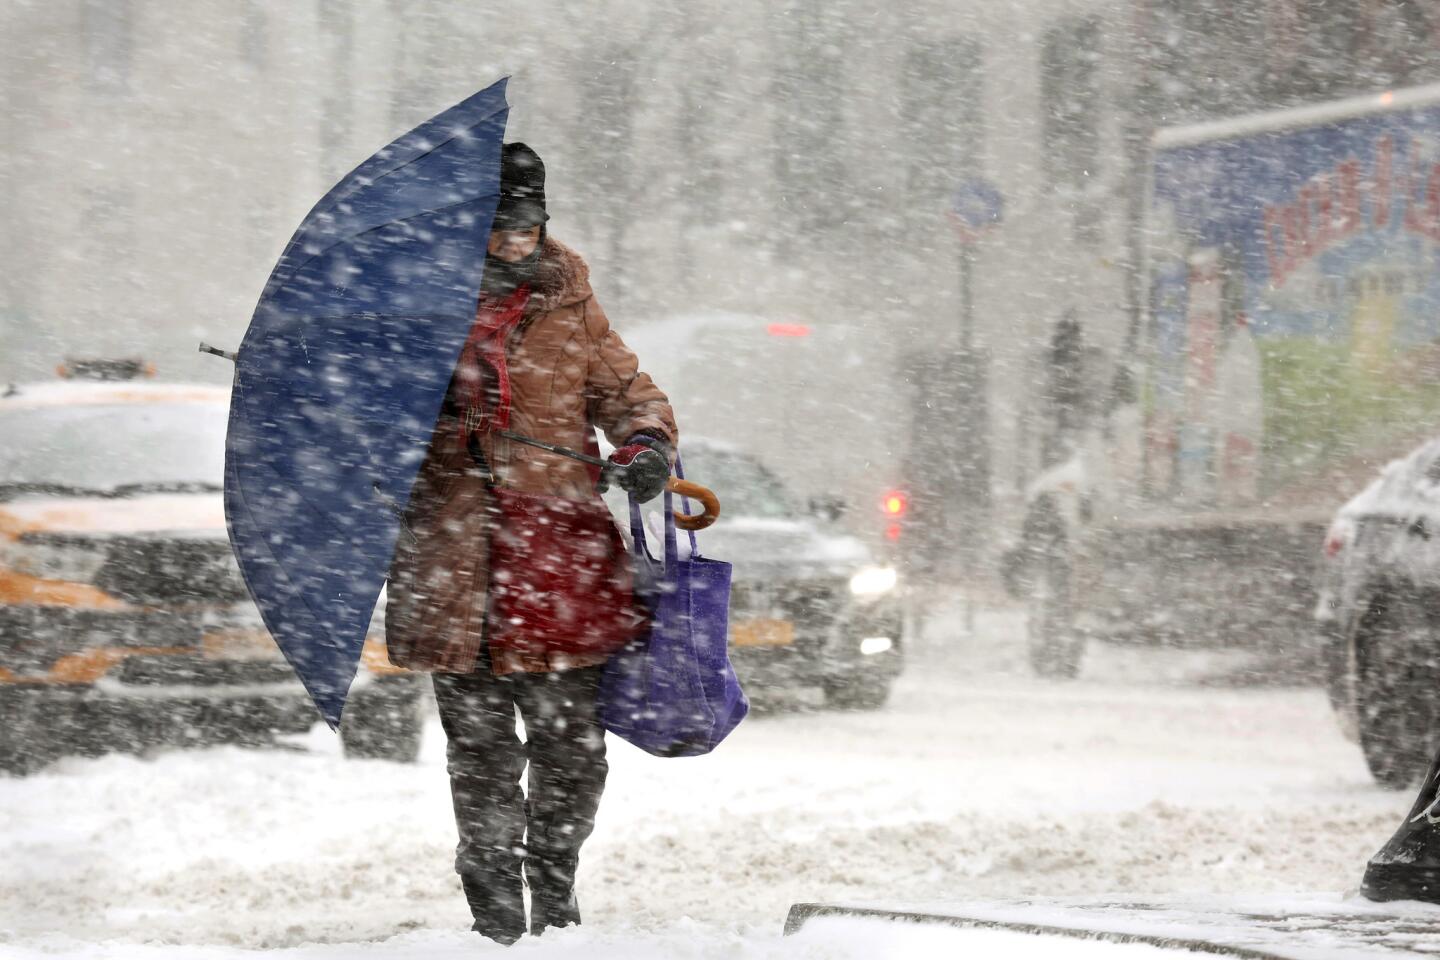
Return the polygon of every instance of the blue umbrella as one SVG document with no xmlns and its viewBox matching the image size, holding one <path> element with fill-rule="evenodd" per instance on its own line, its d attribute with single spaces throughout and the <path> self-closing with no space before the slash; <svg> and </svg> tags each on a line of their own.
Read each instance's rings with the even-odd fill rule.
<svg viewBox="0 0 1440 960">
<path fill-rule="evenodd" d="M 297 229 L 269 278 L 238 353 L 227 437 L 225 504 L 229 534 L 239 567 L 268 628 L 329 726 L 337 728 L 370 620 L 401 531 L 400 515 L 425 454 L 457 356 L 474 320 L 491 222 L 498 202 L 500 156 L 508 110 L 503 79 L 407 133 L 362 163 L 323 197 Z"/>
</svg>

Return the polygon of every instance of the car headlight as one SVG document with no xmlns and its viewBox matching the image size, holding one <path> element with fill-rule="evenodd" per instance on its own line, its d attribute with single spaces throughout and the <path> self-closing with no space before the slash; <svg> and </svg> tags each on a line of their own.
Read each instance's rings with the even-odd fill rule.
<svg viewBox="0 0 1440 960">
<path fill-rule="evenodd" d="M 887 652 L 893 648 L 894 644 L 892 639 L 887 636 L 874 636 L 863 638 L 860 643 L 860 651 L 862 655 L 869 656 Z"/>
<path fill-rule="evenodd" d="M 46 580 L 65 581 L 75 583 L 92 583 L 106 560 L 105 552 L 89 547 L 23 535 L 0 553 L 0 563 L 20 574 Z"/>
<path fill-rule="evenodd" d="M 895 588 L 898 579 L 897 572 L 891 567 L 870 567 L 857 572 L 849 581 L 849 587 L 852 594 L 858 598 L 865 599 L 875 598 L 890 592 Z"/>
</svg>

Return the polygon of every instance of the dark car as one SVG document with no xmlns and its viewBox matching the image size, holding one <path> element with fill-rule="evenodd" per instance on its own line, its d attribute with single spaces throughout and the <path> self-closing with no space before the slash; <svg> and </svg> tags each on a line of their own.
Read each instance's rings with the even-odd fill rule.
<svg viewBox="0 0 1440 960">
<path fill-rule="evenodd" d="M 0 730 L 0 771 L 25 773 L 61 755 L 179 743 L 268 739 L 273 733 L 305 731 L 318 716 L 262 623 L 239 574 L 227 539 L 221 487 L 229 391 L 204 385 L 73 381 L 11 387 L 0 399 Z M 389 666 L 380 635 L 369 638 L 341 733 L 347 754 L 407 760 L 418 753 L 421 726 L 419 678 Z"/>
<path fill-rule="evenodd" d="M 733 563 L 730 633 L 731 658 L 743 684 L 751 691 L 802 686 L 821 688 L 830 706 L 870 710 L 883 705 L 903 664 L 902 615 L 895 569 L 878 562 L 866 544 L 833 528 L 823 518 L 803 512 L 790 493 L 762 463 L 734 447 L 716 442 L 686 438 L 682 446 L 685 476 L 714 490 L 721 500 L 721 516 L 713 526 L 697 534 L 701 554 Z M 662 544 L 661 499 L 657 498 L 642 509 L 652 553 L 659 553 Z M 605 496 L 622 527 L 629 531 L 625 495 L 613 490 Z M 680 534 L 682 557 L 688 549 L 687 536 Z"/>
<path fill-rule="evenodd" d="M 1330 699 L 1347 734 L 1358 740 L 1373 776 L 1379 783 L 1397 788 L 1411 785 L 1423 775 L 1435 751 L 1440 723 L 1440 442 L 1433 440 L 1385 467 L 1380 476 L 1338 511 L 1323 541 L 1316 618 L 1320 631 Z"/>
</svg>

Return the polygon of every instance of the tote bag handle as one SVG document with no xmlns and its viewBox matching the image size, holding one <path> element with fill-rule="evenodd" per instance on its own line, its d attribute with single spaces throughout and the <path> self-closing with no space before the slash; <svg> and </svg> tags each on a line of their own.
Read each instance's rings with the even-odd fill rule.
<svg viewBox="0 0 1440 960">
<path fill-rule="evenodd" d="M 674 518 L 672 493 L 668 489 L 663 493 L 664 533 L 664 561 L 666 570 L 673 570 L 678 558 L 677 530 Z M 648 555 L 648 546 L 643 525 L 639 503 L 631 496 L 629 501 L 633 547 L 635 553 L 642 558 Z M 699 557 L 698 546 L 695 532 L 691 529 L 688 533 L 691 548 L 690 555 L 693 559 Z M 680 479 L 684 479 L 683 464 L 677 451 L 674 473 Z M 687 514 L 690 510 L 690 500 L 682 496 L 682 507 Z"/>
</svg>

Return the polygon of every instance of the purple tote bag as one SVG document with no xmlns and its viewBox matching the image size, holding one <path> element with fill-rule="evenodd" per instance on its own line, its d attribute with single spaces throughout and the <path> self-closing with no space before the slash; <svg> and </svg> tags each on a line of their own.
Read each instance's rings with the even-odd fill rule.
<svg viewBox="0 0 1440 960">
<path fill-rule="evenodd" d="M 679 559 L 671 493 L 664 493 L 665 538 L 663 567 L 650 556 L 637 502 L 630 500 L 637 597 L 652 615 L 649 631 L 612 656 L 604 669 L 599 694 L 599 718 L 606 729 L 652 755 L 667 757 L 696 756 L 711 752 L 744 718 L 750 707 L 728 659 L 728 611 L 732 565 L 700 556 L 693 531 L 689 532 L 691 550 L 688 558 Z M 677 475 L 683 478 L 683 468 L 677 459 Z"/>
</svg>

